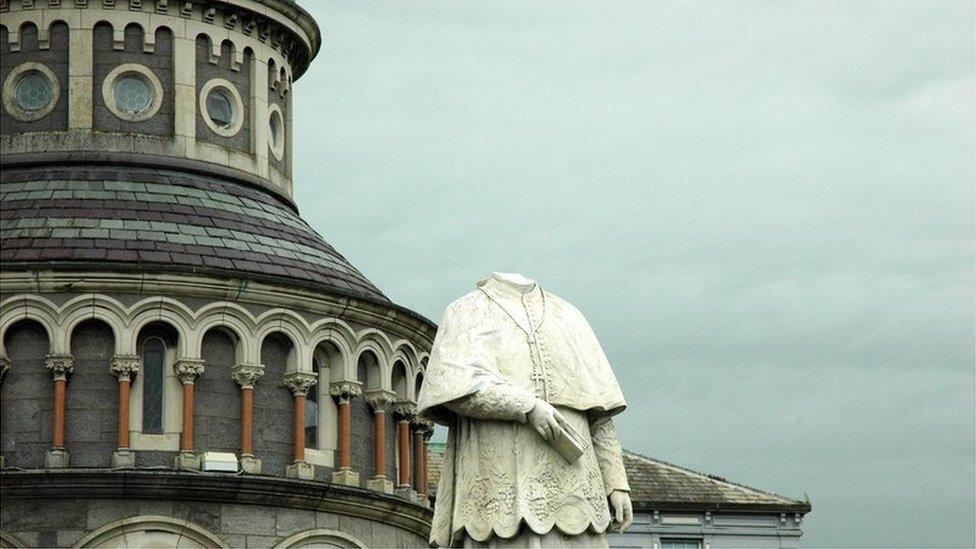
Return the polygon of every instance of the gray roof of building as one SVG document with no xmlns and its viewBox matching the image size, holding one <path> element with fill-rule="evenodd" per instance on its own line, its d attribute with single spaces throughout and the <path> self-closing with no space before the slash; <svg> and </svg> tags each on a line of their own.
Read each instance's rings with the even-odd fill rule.
<svg viewBox="0 0 976 549">
<path fill-rule="evenodd" d="M 769 492 L 734 483 L 722 478 L 701 473 L 625 450 L 624 463 L 631 489 L 631 498 L 636 510 L 697 510 L 701 511 L 718 510 L 781 512 L 794 512 L 805 513 L 811 510 L 810 503 L 789 498 Z M 429 449 L 428 476 L 431 492 L 435 496 L 444 460 L 444 444 L 431 444 Z"/>
<path fill-rule="evenodd" d="M 0 176 L 0 261 L 5 269 L 42 266 L 49 268 L 97 268 L 101 269 L 190 271 L 305 286 L 393 306 L 388 298 L 288 206 L 267 192 L 224 179 L 177 171 L 133 167 L 89 166 L 67 166 L 38 168 L 5 168 Z"/>
</svg>

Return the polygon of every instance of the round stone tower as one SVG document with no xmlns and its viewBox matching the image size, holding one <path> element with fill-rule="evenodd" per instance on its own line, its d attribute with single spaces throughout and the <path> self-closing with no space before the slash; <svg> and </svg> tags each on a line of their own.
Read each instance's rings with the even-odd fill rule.
<svg viewBox="0 0 976 549">
<path fill-rule="evenodd" d="M 298 547 L 426 546 L 430 517 L 427 503 L 426 446 L 432 427 L 416 419 L 412 410 L 436 326 L 421 316 L 395 304 L 300 218 L 292 196 L 292 90 L 321 47 L 320 29 L 306 11 L 289 0 L 0 0 L 0 115 L 2 267 L 0 271 L 0 418 L 2 503 L 1 546 L 261 546 Z"/>
</svg>

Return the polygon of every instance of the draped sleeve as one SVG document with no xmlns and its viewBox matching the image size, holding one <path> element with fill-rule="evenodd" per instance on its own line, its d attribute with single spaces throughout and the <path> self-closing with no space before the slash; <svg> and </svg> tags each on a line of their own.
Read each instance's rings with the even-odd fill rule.
<svg viewBox="0 0 976 549">
<path fill-rule="evenodd" d="M 534 406 L 535 398 L 533 393 L 510 382 L 499 373 L 496 362 L 496 353 L 490 344 L 493 326 L 477 296 L 469 294 L 450 305 L 445 312 L 434 340 L 424 382 L 418 396 L 418 413 L 438 423 L 450 426 L 455 414 L 485 419 L 508 419 L 525 422 L 524 415 Z"/>
</svg>

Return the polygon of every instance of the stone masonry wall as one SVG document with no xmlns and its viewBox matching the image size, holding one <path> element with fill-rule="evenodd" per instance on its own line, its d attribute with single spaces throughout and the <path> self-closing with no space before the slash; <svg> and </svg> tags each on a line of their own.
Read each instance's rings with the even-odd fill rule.
<svg viewBox="0 0 976 549">
<path fill-rule="evenodd" d="M 111 359 L 114 354 L 114 337 L 109 326 L 99 321 L 87 321 L 75 328 L 71 342 L 71 351 L 74 358 L 74 372 L 68 379 L 65 413 L 66 419 L 66 448 L 69 453 L 71 467 L 110 467 L 113 450 L 117 447 L 118 411 L 118 383 L 110 368 Z"/>
<path fill-rule="evenodd" d="M 195 425 L 197 450 L 203 452 L 208 451 L 240 453 L 240 415 L 241 405 L 240 388 L 231 377 L 231 369 L 235 364 L 235 342 L 226 334 L 214 328 L 204 336 L 202 347 L 202 357 L 205 362 L 205 372 L 196 380 Z"/>
<path fill-rule="evenodd" d="M 340 531 L 355 537 L 369 547 L 427 547 L 427 541 L 416 534 L 382 523 L 361 518 L 309 510 L 255 505 L 143 499 L 38 499 L 14 502 L 0 507 L 0 528 L 30 546 L 68 547 L 78 543 L 87 534 L 103 526 L 119 520 L 138 516 L 159 515 L 187 521 L 214 534 L 231 547 L 271 547 L 286 537 L 307 530 L 318 528 Z"/>
<path fill-rule="evenodd" d="M 45 357 L 48 353 L 47 335 L 42 325 L 26 319 L 9 328 L 4 343 L 12 365 L 3 382 L 2 412 L 0 416 L 0 446 L 8 467 L 43 468 L 45 452 L 51 448 L 52 441 L 53 403 L 53 385 L 51 377 L 45 367 Z"/>
</svg>

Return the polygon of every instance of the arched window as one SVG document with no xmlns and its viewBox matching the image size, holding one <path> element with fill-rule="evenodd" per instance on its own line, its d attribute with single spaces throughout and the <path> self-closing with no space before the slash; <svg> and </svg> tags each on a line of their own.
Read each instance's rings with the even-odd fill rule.
<svg viewBox="0 0 976 549">
<path fill-rule="evenodd" d="M 163 405 L 164 365 L 166 353 L 166 345 L 160 337 L 150 337 L 143 342 L 142 352 L 143 398 L 142 423 L 142 432 L 149 434 L 163 434 Z"/>
<path fill-rule="evenodd" d="M 305 419 L 305 445 L 309 448 L 319 448 L 319 398 L 321 377 L 320 374 L 321 367 L 318 359 L 313 359 L 312 370 L 320 382 L 311 388 L 306 396 Z"/>
</svg>

